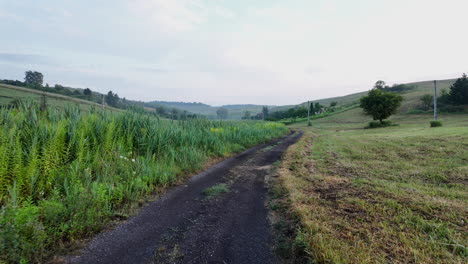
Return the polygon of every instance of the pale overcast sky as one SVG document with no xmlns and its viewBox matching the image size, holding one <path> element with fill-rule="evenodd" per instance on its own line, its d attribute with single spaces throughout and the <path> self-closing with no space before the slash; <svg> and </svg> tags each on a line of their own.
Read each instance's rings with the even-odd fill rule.
<svg viewBox="0 0 468 264">
<path fill-rule="evenodd" d="M 299 103 L 308 100 L 348 94 L 369 89 L 376 80 L 382 79 L 390 83 L 396 83 L 457 77 L 468 70 L 468 0 L 219 0 L 0 0 L 0 79 L 22 79 L 25 70 L 36 70 L 44 73 L 46 82 L 52 85 L 56 83 L 77 87 L 88 87 L 101 92 L 112 90 L 123 97 L 140 100 L 196 101 L 214 105 L 247 103 L 280 105 Z"/>
</svg>

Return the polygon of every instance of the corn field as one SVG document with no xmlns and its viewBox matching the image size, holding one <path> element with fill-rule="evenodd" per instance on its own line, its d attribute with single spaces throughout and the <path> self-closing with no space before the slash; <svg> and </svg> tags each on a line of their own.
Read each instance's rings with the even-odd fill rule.
<svg viewBox="0 0 468 264">
<path fill-rule="evenodd" d="M 288 130 L 282 125 L 276 123 L 254 122 L 226 122 L 202 120 L 172 121 L 132 112 L 112 113 L 95 110 L 83 112 L 77 107 L 41 110 L 32 102 L 22 104 L 15 108 L 0 108 L 0 262 L 42 262 L 64 243 L 88 236 L 100 230 L 106 222 L 123 216 L 131 205 L 154 192 L 179 180 L 182 176 L 200 169 L 208 158 L 225 156 L 282 135 Z"/>
</svg>

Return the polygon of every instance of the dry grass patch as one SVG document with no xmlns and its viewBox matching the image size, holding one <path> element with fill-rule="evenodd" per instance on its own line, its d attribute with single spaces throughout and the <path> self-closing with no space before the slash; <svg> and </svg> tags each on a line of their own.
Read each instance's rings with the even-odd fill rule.
<svg viewBox="0 0 468 264">
<path fill-rule="evenodd" d="M 289 149 L 279 170 L 280 182 L 288 192 L 288 202 L 293 213 L 298 215 L 302 227 L 296 235 L 296 240 L 304 244 L 311 261 L 318 263 L 464 263 L 468 260 L 467 243 L 467 197 L 466 180 L 468 176 L 463 160 L 468 151 L 460 147 L 460 142 L 468 142 L 468 137 L 463 134 L 464 130 L 445 130 L 448 135 L 438 135 L 428 134 L 424 131 L 410 133 L 399 127 L 402 133 L 348 132 L 340 133 L 314 129 L 308 130 L 300 141 Z M 431 139 L 440 136 L 445 140 L 436 143 Z"/>
</svg>

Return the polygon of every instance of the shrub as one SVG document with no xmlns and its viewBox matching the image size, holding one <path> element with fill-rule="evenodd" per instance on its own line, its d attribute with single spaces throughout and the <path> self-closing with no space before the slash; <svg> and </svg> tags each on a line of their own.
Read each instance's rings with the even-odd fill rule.
<svg viewBox="0 0 468 264">
<path fill-rule="evenodd" d="M 455 113 L 463 113 L 465 111 L 464 107 L 460 106 L 447 105 L 439 108 L 440 112 Z"/>
<path fill-rule="evenodd" d="M 442 126 L 442 122 L 440 121 L 430 121 L 430 127 L 440 127 Z"/>
<path fill-rule="evenodd" d="M 384 119 L 386 119 L 396 112 L 404 98 L 400 95 L 390 92 L 386 92 L 379 89 L 372 89 L 368 94 L 368 95 L 360 98 L 360 105 L 363 109 L 365 114 L 372 116 L 374 120 L 379 120 L 382 124 Z"/>
</svg>

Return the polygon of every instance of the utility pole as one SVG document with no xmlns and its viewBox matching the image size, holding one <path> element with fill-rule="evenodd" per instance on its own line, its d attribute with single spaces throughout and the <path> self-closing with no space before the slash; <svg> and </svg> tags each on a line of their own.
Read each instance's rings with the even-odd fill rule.
<svg viewBox="0 0 468 264">
<path fill-rule="evenodd" d="M 437 82 L 438 81 L 434 80 L 434 120 L 437 120 Z"/>
<path fill-rule="evenodd" d="M 308 126 L 311 126 L 310 117 L 310 101 L 307 102 L 308 112 Z"/>
<path fill-rule="evenodd" d="M 102 96 L 102 108 L 104 111 L 104 105 L 105 107 L 104 103 L 105 103 L 104 97 L 104 93 Z"/>
</svg>

